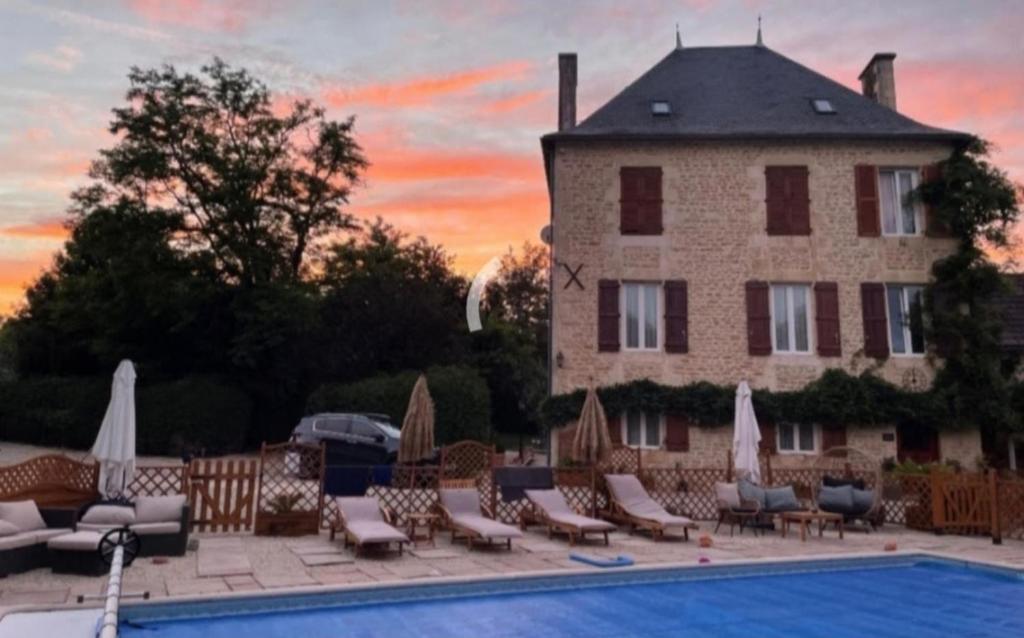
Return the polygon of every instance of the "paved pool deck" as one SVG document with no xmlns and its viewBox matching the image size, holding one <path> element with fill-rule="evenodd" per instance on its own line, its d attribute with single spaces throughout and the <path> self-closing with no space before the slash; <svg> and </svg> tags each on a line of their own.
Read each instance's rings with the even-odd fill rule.
<svg viewBox="0 0 1024 638">
<path fill-rule="evenodd" d="M 713 524 L 704 522 L 699 531 L 691 531 L 691 540 L 653 541 L 647 536 L 613 532 L 609 547 L 594 541 L 571 548 L 563 537 L 548 538 L 540 528 L 533 528 L 509 550 L 497 547 L 468 550 L 464 544 L 452 544 L 447 533 L 439 533 L 434 547 L 423 543 L 400 556 L 395 552 L 369 552 L 356 556 L 339 541 L 330 542 L 326 534 L 294 538 L 259 537 L 248 534 L 193 534 L 200 548 L 164 562 L 142 557 L 124 572 L 125 593 L 148 591 L 152 598 L 212 596 L 222 593 L 380 582 L 399 582 L 425 578 L 482 576 L 588 568 L 583 564 L 569 559 L 570 551 L 610 557 L 628 553 L 640 566 L 664 563 L 696 563 L 704 557 L 712 561 L 791 558 L 881 552 L 892 542 L 901 550 L 922 550 L 1024 569 L 1024 540 L 1007 540 L 995 546 L 988 537 L 940 536 L 890 525 L 872 533 L 847 531 L 842 541 L 832 529 L 801 542 L 794 530 L 784 539 L 778 531 L 755 537 L 748 531 L 730 537 L 727 527 L 713 534 Z M 15 607 L 74 603 L 78 595 L 98 595 L 105 590 L 106 577 L 85 577 L 53 574 L 49 569 L 38 569 L 0 579 L 0 615 Z M 700 548 L 697 538 L 706 534 L 712 537 L 712 548 Z"/>
</svg>

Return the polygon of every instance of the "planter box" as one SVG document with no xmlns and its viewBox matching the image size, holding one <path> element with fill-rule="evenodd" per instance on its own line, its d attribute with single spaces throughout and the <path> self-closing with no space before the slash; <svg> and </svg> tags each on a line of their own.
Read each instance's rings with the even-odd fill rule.
<svg viewBox="0 0 1024 638">
<path fill-rule="evenodd" d="M 317 512 L 291 512 L 285 513 L 257 512 L 254 531 L 255 535 L 268 536 L 296 536 L 319 534 L 319 517 Z"/>
</svg>

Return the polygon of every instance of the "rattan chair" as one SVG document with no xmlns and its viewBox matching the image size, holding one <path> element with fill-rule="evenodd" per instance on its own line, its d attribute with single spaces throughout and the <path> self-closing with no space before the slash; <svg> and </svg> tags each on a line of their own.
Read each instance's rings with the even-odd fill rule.
<svg viewBox="0 0 1024 638">
<path fill-rule="evenodd" d="M 819 485 L 814 491 L 815 506 L 817 503 L 817 492 L 826 476 L 844 480 L 862 479 L 866 489 L 871 489 L 873 496 L 872 506 L 866 512 L 848 516 L 847 522 L 861 521 L 866 524 L 861 529 L 867 532 L 884 524 L 883 490 L 884 478 L 881 463 L 864 452 L 855 448 L 846 446 L 838 446 L 825 450 L 813 460 L 813 469 L 819 476 Z"/>
</svg>

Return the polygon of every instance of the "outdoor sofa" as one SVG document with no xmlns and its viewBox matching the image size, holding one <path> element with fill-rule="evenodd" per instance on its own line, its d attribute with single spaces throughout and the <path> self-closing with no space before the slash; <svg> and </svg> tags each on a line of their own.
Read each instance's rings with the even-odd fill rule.
<svg viewBox="0 0 1024 638">
<path fill-rule="evenodd" d="M 674 529 L 682 529 L 684 540 L 688 540 L 688 529 L 698 529 L 697 524 L 688 517 L 671 514 L 658 503 L 652 499 L 637 477 L 631 474 L 605 474 L 604 478 L 609 491 L 609 508 L 607 518 L 628 524 L 631 532 L 637 528 L 649 531 L 655 540 L 663 539 L 668 531 Z"/>
<path fill-rule="evenodd" d="M 716 506 L 718 513 L 718 518 L 714 530 L 716 534 L 723 523 L 729 524 L 730 537 L 733 535 L 734 529 L 738 524 L 741 534 L 746 527 L 750 527 L 756 537 L 758 528 L 756 524 L 761 512 L 761 503 L 755 499 L 744 499 L 740 494 L 738 483 L 716 482 L 715 487 Z"/>
<path fill-rule="evenodd" d="M 504 541 L 509 550 L 513 538 L 522 538 L 522 532 L 515 527 L 493 520 L 493 512 L 487 511 L 480 500 L 477 488 L 460 488 L 456 489 L 440 488 L 439 493 L 440 502 L 438 505 L 444 524 L 451 530 L 453 543 L 460 535 L 465 538 L 471 550 L 475 541 L 485 541 L 489 544 L 495 541 Z M 487 516 L 482 515 L 486 512 Z"/>
<path fill-rule="evenodd" d="M 399 556 L 403 553 L 403 546 L 411 541 L 408 536 L 392 526 L 393 519 L 390 511 L 383 508 L 376 497 L 335 497 L 335 503 L 339 512 L 338 521 L 331 526 L 330 537 L 333 541 L 337 530 L 342 532 L 345 547 L 353 543 L 356 554 L 367 545 L 380 545 L 389 546 L 392 542 L 397 544 Z"/>
<path fill-rule="evenodd" d="M 863 479 L 854 479 L 836 478 L 825 475 L 817 493 L 815 500 L 818 508 L 823 511 L 843 515 L 845 524 L 859 520 L 867 523 L 862 529 L 867 531 L 880 525 L 884 517 L 880 495 L 876 490 L 867 489 Z"/>
<path fill-rule="evenodd" d="M 40 509 L 33 500 L 0 502 L 0 577 L 50 565 L 50 556 L 46 543 L 52 538 L 71 533 L 72 529 L 65 527 L 56 527 L 62 519 L 60 511 Z"/>
<path fill-rule="evenodd" d="M 568 535 L 570 545 L 574 545 L 577 539 L 585 540 L 588 533 L 603 535 L 605 545 L 609 544 L 608 532 L 616 530 L 615 525 L 605 521 L 584 516 L 571 509 L 561 491 L 556 488 L 545 490 L 525 489 L 525 495 L 533 506 L 535 520 L 546 526 L 550 537 L 557 531 Z M 525 528 L 525 517 L 523 520 Z"/>
<path fill-rule="evenodd" d="M 103 534 L 112 529 L 126 526 L 140 537 L 140 556 L 183 556 L 187 550 L 190 521 L 190 511 L 185 495 L 167 495 L 163 496 L 140 496 L 135 498 L 133 505 L 98 504 L 90 506 L 76 524 L 75 531 L 91 531 Z"/>
</svg>

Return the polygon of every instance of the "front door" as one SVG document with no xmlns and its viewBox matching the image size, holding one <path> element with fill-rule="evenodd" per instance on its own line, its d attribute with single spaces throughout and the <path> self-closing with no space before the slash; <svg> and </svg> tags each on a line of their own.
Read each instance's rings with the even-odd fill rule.
<svg viewBox="0 0 1024 638">
<path fill-rule="evenodd" d="M 938 432 L 931 428 L 916 426 L 900 426 L 897 430 L 897 456 L 900 463 L 908 460 L 921 464 L 938 462 L 940 458 L 939 439 Z"/>
</svg>

